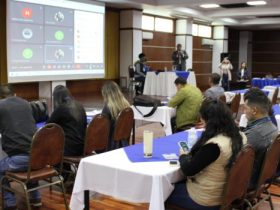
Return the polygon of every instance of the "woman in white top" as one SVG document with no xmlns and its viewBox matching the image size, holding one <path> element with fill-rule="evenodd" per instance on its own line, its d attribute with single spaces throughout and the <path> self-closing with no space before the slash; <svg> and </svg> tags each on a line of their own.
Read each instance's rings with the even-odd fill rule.
<svg viewBox="0 0 280 210">
<path fill-rule="evenodd" d="M 223 87 L 225 91 L 229 90 L 229 80 L 230 82 L 232 78 L 231 74 L 231 70 L 233 69 L 233 67 L 231 63 L 228 58 L 229 57 L 225 57 L 222 62 L 221 62 L 219 66 L 221 78 L 222 78 L 222 87 Z"/>
</svg>

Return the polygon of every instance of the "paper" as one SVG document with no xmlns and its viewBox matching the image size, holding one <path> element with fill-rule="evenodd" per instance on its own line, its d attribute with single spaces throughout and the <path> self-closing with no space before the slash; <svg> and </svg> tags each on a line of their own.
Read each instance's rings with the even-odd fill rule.
<svg viewBox="0 0 280 210">
<path fill-rule="evenodd" d="M 171 154 L 162 154 L 165 159 L 168 160 L 177 160 L 178 158 L 177 154 L 173 153 L 169 153 Z"/>
</svg>

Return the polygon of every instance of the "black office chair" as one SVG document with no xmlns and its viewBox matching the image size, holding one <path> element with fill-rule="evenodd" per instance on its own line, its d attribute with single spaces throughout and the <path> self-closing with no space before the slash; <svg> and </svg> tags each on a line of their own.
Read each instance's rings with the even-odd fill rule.
<svg viewBox="0 0 280 210">
<path fill-rule="evenodd" d="M 129 84 L 128 88 L 129 92 L 134 94 L 135 92 L 136 87 L 135 89 L 135 87 L 140 85 L 140 83 L 139 82 L 135 80 L 134 76 L 135 74 L 133 65 L 129 65 L 128 68 L 129 80 Z"/>
</svg>

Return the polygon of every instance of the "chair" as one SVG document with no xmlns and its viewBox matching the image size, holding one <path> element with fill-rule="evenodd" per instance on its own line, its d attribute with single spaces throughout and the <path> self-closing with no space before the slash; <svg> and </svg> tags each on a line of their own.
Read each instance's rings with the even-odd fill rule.
<svg viewBox="0 0 280 210">
<path fill-rule="evenodd" d="M 221 101 L 225 103 L 226 103 L 226 96 L 224 94 L 220 96 L 219 99 Z"/>
<path fill-rule="evenodd" d="M 278 135 L 274 140 L 267 150 L 265 156 L 260 173 L 258 181 L 257 186 L 254 190 L 250 190 L 247 194 L 246 196 L 246 200 L 245 200 L 249 206 L 249 209 L 256 209 L 262 201 L 269 201 L 270 207 L 272 210 L 274 209 L 272 201 L 270 192 L 268 190 L 274 177 L 275 176 L 280 157 L 280 135 Z"/>
<path fill-rule="evenodd" d="M 108 141 L 109 141 L 110 123 L 109 119 L 104 115 L 102 114 L 97 114 L 90 123 L 87 128 L 84 147 L 84 151 L 82 156 L 64 156 L 63 162 L 72 166 L 74 170 L 74 176 L 77 172 L 78 166 L 80 162 L 81 159 L 87 156 L 93 155 L 97 153 L 95 152 L 102 151 L 107 151 Z M 73 173 L 71 171 L 63 170 L 71 174 Z"/>
<path fill-rule="evenodd" d="M 69 209 L 67 204 L 63 182 L 62 176 L 60 176 L 62 168 L 62 161 L 64 149 L 64 133 L 62 128 L 56 124 L 52 123 L 46 125 L 40 129 L 34 134 L 31 147 L 29 163 L 27 172 L 6 172 L 1 181 L 1 191 L 5 190 L 13 192 L 17 192 L 17 190 L 11 187 L 3 185 L 4 182 L 10 182 L 12 181 L 17 183 L 23 188 L 27 204 L 27 209 L 31 210 L 28 193 L 32 191 L 51 186 L 56 184 L 60 184 L 61 189 L 63 193 L 64 198 L 64 202 L 67 210 Z M 48 182 L 34 188 L 27 188 L 27 184 L 38 180 L 48 180 Z M 2 209 L 4 209 L 4 197 L 2 192 Z M 55 169 L 54 166 L 56 166 L 59 165 L 59 169 Z M 57 177 L 57 180 L 53 180 L 54 177 Z"/>
<path fill-rule="evenodd" d="M 275 90 L 271 101 L 272 105 L 278 104 L 277 103 L 277 101 L 279 90 L 278 86 Z"/>
<path fill-rule="evenodd" d="M 234 116 L 235 114 L 235 119 L 238 115 L 239 109 L 241 97 L 242 96 L 238 93 L 239 94 L 236 94 L 231 102 L 230 107 L 233 114 Z"/>
<path fill-rule="evenodd" d="M 229 210 L 233 207 L 241 205 L 242 203 L 243 202 L 239 202 L 243 200 L 246 194 L 250 180 L 252 172 L 255 154 L 253 147 L 250 145 L 246 145 L 239 153 L 234 163 L 229 172 L 227 183 L 225 188 L 224 195 L 222 203 L 220 210 Z"/>
<path fill-rule="evenodd" d="M 115 148 L 118 148 L 129 144 L 130 137 L 132 132 L 133 137 L 132 140 L 132 144 L 136 143 L 135 142 L 134 137 L 135 130 L 134 132 L 134 114 L 132 108 L 128 107 L 123 110 L 120 113 L 117 118 L 113 135 L 113 139 L 115 146 Z"/>
<path fill-rule="evenodd" d="M 129 79 L 129 83 L 128 90 L 134 93 L 135 87 L 135 86 L 139 86 L 139 82 L 135 80 L 134 76 L 135 74 L 133 65 L 129 65 L 128 70 Z"/>
</svg>

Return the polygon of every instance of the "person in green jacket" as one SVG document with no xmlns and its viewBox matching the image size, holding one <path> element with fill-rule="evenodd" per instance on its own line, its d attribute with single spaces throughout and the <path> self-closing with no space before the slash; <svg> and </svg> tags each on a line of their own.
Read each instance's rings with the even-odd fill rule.
<svg viewBox="0 0 280 210">
<path fill-rule="evenodd" d="M 176 108 L 176 117 L 172 118 L 171 121 L 173 133 L 176 132 L 188 129 L 189 127 L 193 126 L 198 122 L 199 116 L 199 111 L 201 104 L 203 100 L 203 96 L 200 90 L 196 87 L 187 84 L 186 80 L 184 78 L 178 77 L 174 82 L 176 86 L 177 90 L 177 92 L 175 96 L 174 95 L 170 101 L 169 100 L 168 106 L 171 107 Z"/>
</svg>

